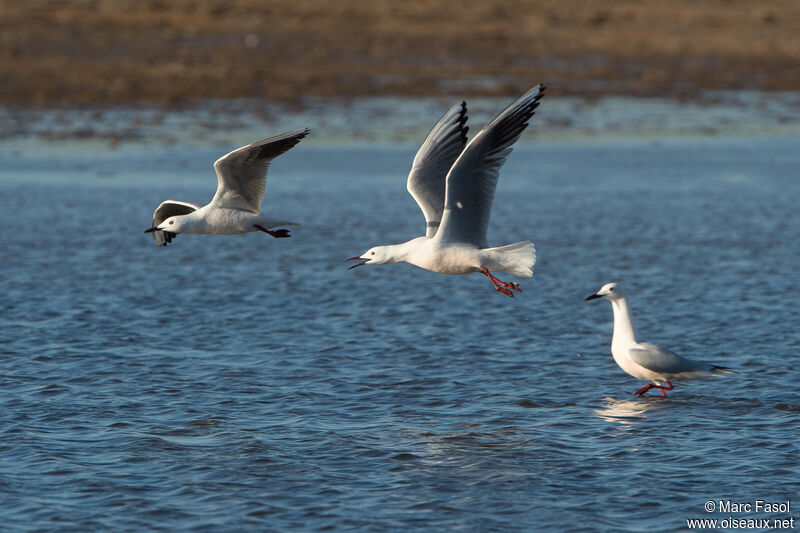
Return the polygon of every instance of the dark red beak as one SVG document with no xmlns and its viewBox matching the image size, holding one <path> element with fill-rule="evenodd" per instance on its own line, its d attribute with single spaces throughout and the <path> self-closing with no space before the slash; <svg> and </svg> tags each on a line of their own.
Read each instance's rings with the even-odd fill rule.
<svg viewBox="0 0 800 533">
<path fill-rule="evenodd" d="M 355 264 L 349 267 L 348 270 L 361 266 L 365 265 L 368 261 L 369 260 L 363 260 L 363 262 Z M 346 261 L 356 261 L 361 260 L 363 259 L 359 256 L 356 256 L 346 259 Z"/>
</svg>

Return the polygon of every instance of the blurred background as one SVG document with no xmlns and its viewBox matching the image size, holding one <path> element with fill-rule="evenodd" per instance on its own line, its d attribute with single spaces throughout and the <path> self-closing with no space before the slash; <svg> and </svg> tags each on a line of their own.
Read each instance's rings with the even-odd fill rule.
<svg viewBox="0 0 800 533">
<path fill-rule="evenodd" d="M 508 0 L 451 2 L 443 0 L 370 1 L 272 0 L 40 0 L 25 2 L 0 0 L 0 105 L 25 107 L 100 106 L 143 103 L 182 107 L 202 98 L 256 98 L 299 105 L 305 96 L 344 97 L 371 95 L 515 95 L 541 80 L 551 85 L 551 94 L 591 96 L 620 95 L 698 98 L 700 91 L 724 89 L 783 91 L 800 89 L 800 3 L 793 0 L 626 1 L 604 0 Z"/>
</svg>

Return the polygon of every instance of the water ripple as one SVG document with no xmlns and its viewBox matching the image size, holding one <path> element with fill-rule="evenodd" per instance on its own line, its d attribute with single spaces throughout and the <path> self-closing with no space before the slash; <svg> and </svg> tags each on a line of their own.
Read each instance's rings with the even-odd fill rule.
<svg viewBox="0 0 800 533">
<path fill-rule="evenodd" d="M 314 147 L 283 163 L 265 207 L 306 222 L 282 243 L 258 235 L 224 238 L 181 235 L 168 249 L 157 249 L 141 232 L 155 202 L 166 197 L 206 200 L 208 180 L 161 182 L 168 173 L 210 175 L 203 153 L 182 155 L 189 166 L 100 179 L 75 168 L 30 172 L 1 149 L 0 214 L 3 257 L 0 326 L 0 486 L 5 527 L 11 530 L 252 531 L 275 530 L 627 530 L 680 530 L 709 498 L 789 499 L 796 490 L 800 398 L 790 373 L 797 350 L 796 266 L 800 263 L 796 242 L 797 150 L 782 140 L 717 141 L 606 146 L 520 146 L 504 169 L 490 231 L 491 242 L 535 239 L 540 258 L 533 277 L 514 300 L 499 297 L 481 277 L 442 277 L 403 265 L 347 272 L 343 259 L 374 244 L 403 240 L 419 231 L 419 214 L 402 185 L 413 148 L 370 148 L 380 160 L 363 168 L 340 152 Z M 639 384 L 616 367 L 609 354 L 611 310 L 583 303 L 585 295 L 609 279 L 626 283 L 641 336 L 678 351 L 739 369 L 738 377 L 678 384 L 667 399 L 631 397 Z M 333 156 L 352 165 L 344 175 L 321 172 Z M 340 209 L 348 205 L 380 207 L 383 216 L 365 221 L 368 210 Z M 164 147 L 161 161 L 178 148 Z M 59 215 L 55 232 L 50 208 Z"/>
</svg>

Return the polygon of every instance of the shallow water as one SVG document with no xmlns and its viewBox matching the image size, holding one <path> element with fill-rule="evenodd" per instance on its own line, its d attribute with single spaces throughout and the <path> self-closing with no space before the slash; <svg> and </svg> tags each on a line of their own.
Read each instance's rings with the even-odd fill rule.
<svg viewBox="0 0 800 533">
<path fill-rule="evenodd" d="M 272 165 L 264 212 L 302 222 L 289 239 L 275 240 L 263 234 L 226 237 L 181 235 L 163 250 L 142 233 L 156 204 L 167 197 L 205 203 L 215 185 L 210 163 L 230 146 L 123 148 L 99 154 L 90 150 L 0 149 L 0 288 L 0 402 L 0 515 L 7 530 L 80 531 L 446 530 L 671 531 L 684 528 L 690 518 L 782 518 L 798 513 L 706 513 L 706 500 L 785 501 L 797 497 L 800 396 L 795 387 L 800 342 L 798 305 L 800 157 L 797 138 L 696 139 L 594 143 L 520 143 L 501 173 L 488 239 L 496 245 L 527 239 L 535 240 L 538 258 L 533 279 L 521 280 L 524 292 L 513 300 L 494 292 L 484 276 L 440 276 L 403 264 L 347 271 L 343 260 L 376 244 L 404 241 L 423 232 L 422 218 L 403 183 L 416 147 L 409 144 L 300 145 Z M 631 396 L 642 383 L 619 370 L 610 357 L 611 310 L 607 302 L 584 302 L 585 297 L 610 280 L 627 290 L 640 338 L 742 372 L 734 377 L 677 384 L 668 398 Z"/>
</svg>

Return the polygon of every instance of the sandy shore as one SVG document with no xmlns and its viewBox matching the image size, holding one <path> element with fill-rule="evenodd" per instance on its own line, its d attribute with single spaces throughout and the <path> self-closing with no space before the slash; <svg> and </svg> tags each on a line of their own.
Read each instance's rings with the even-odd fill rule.
<svg viewBox="0 0 800 533">
<path fill-rule="evenodd" d="M 551 94 L 592 96 L 614 94 L 687 98 L 704 89 L 800 90 L 800 3 L 793 0 L 754 1 L 738 0 L 696 2 L 692 0 L 621 2 L 613 0 L 518 0 L 455 3 L 442 0 L 340 0 L 92 0 L 19 2 L 0 0 L 0 105 L 29 108 L 153 104 L 180 107 L 198 99 L 254 97 L 276 102 L 300 103 L 303 96 L 338 97 L 373 95 L 504 95 L 516 93 L 541 80 L 549 84 Z"/>
</svg>

